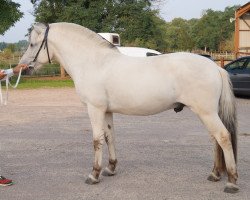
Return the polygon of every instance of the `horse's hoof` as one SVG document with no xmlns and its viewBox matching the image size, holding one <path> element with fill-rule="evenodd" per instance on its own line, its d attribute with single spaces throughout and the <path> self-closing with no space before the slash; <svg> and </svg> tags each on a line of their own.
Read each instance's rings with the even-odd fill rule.
<svg viewBox="0 0 250 200">
<path fill-rule="evenodd" d="M 239 191 L 239 187 L 235 184 L 231 183 L 227 183 L 225 188 L 224 191 L 226 193 L 237 193 Z"/>
<path fill-rule="evenodd" d="M 220 180 L 222 178 L 217 176 L 212 172 L 208 177 L 207 180 L 214 182 L 216 182 Z"/>
<path fill-rule="evenodd" d="M 88 175 L 90 176 L 86 179 L 85 183 L 91 185 L 93 185 L 98 183 L 101 181 L 99 179 L 95 179 L 92 175 Z"/>
<path fill-rule="evenodd" d="M 102 175 L 105 176 L 113 176 L 117 173 L 115 171 L 113 172 L 107 167 L 103 170 Z"/>
</svg>

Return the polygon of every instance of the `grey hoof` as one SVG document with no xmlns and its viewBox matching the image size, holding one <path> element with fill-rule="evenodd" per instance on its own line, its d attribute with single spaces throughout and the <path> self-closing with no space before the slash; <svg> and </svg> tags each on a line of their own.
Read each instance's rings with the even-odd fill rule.
<svg viewBox="0 0 250 200">
<path fill-rule="evenodd" d="M 113 176 L 117 173 L 115 171 L 113 172 L 107 167 L 103 170 L 102 175 L 105 176 Z"/>
<path fill-rule="evenodd" d="M 214 182 L 220 181 L 221 178 L 217 176 L 213 173 L 212 173 L 208 176 L 207 180 Z"/>
<path fill-rule="evenodd" d="M 224 191 L 226 193 L 237 193 L 239 191 L 239 187 L 235 184 L 231 183 L 227 183 L 225 188 Z"/>
<path fill-rule="evenodd" d="M 99 179 L 95 179 L 92 175 L 88 175 L 90 176 L 86 179 L 85 183 L 91 185 L 93 185 L 98 183 L 101 181 Z"/>
</svg>

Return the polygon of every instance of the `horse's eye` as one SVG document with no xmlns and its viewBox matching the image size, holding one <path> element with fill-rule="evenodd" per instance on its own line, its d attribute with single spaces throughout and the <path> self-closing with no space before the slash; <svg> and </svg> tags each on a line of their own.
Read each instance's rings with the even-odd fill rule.
<svg viewBox="0 0 250 200">
<path fill-rule="evenodd" d="M 30 46 L 31 47 L 35 46 L 31 43 Z"/>
</svg>

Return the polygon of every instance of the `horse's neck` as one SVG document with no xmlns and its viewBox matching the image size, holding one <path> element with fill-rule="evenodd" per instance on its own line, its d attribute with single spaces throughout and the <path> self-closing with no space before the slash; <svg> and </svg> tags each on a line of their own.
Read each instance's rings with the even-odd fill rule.
<svg viewBox="0 0 250 200">
<path fill-rule="evenodd" d="M 115 53 L 115 50 L 108 48 L 104 46 L 99 46 L 89 39 L 84 38 L 84 35 L 78 39 L 74 38 L 74 35 L 61 34 L 57 34 L 57 32 L 51 32 L 49 38 L 54 57 L 65 69 L 73 79 L 78 76 L 81 71 L 85 72 L 87 67 L 99 67 L 101 62 L 99 61 L 103 61 L 107 54 Z"/>
</svg>

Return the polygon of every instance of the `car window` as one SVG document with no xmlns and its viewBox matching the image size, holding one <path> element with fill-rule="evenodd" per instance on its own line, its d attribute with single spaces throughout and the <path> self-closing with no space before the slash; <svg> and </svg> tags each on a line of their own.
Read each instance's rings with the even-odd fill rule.
<svg viewBox="0 0 250 200">
<path fill-rule="evenodd" d="M 147 52 L 146 55 L 147 57 L 152 56 L 157 56 L 158 54 L 150 52 Z"/>
<path fill-rule="evenodd" d="M 229 70 L 243 69 L 245 65 L 244 65 L 247 61 L 247 59 L 243 59 L 236 61 L 228 65 L 227 68 Z"/>
<path fill-rule="evenodd" d="M 248 60 L 248 63 L 246 65 L 246 69 L 250 70 L 250 60 Z"/>
</svg>

